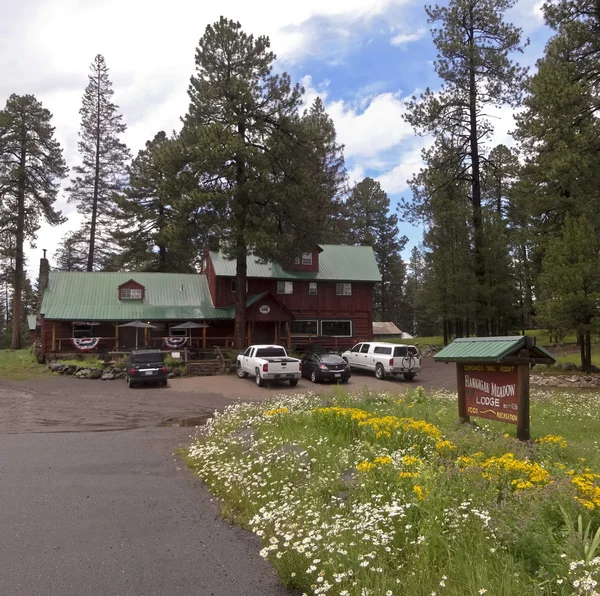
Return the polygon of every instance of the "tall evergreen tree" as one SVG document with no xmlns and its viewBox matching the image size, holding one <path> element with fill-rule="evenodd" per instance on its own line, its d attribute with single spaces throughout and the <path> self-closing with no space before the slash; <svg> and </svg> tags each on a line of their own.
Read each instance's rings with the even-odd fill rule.
<svg viewBox="0 0 600 596">
<path fill-rule="evenodd" d="M 89 81 L 84 93 L 80 111 L 81 119 L 78 148 L 81 164 L 73 168 L 76 174 L 67 190 L 69 194 L 69 202 L 77 203 L 77 211 L 85 216 L 83 228 L 89 241 L 86 269 L 90 271 L 102 267 L 103 262 L 110 257 L 113 250 L 111 237 L 115 207 L 114 195 L 122 190 L 126 181 L 126 163 L 130 156 L 129 151 L 120 138 L 126 129 L 118 110 L 118 106 L 112 102 L 113 91 L 104 57 L 97 54 L 90 68 Z"/>
<path fill-rule="evenodd" d="M 177 209 L 181 206 L 185 175 L 182 170 L 186 163 L 182 145 L 177 139 L 169 139 L 165 133 L 161 131 L 138 154 L 128 169 L 129 183 L 122 196 L 116 197 L 119 209 L 118 219 L 123 223 L 114 237 L 123 250 L 120 259 L 126 268 L 141 270 L 171 272 L 181 271 L 186 272 L 192 271 L 196 248 L 194 242 L 181 242 L 171 241 L 169 234 L 173 226 L 179 225 Z M 181 231 L 186 236 L 190 231 L 186 225 Z"/>
<path fill-rule="evenodd" d="M 391 312 L 395 310 L 393 303 L 401 298 L 405 275 L 405 269 L 401 254 L 408 240 L 405 236 L 399 235 L 397 214 L 390 214 L 390 200 L 377 181 L 367 177 L 355 185 L 346 203 L 349 230 L 347 236 L 352 244 L 372 246 L 383 281 L 376 286 L 374 294 L 374 317 L 384 321 L 389 320 Z"/>
<path fill-rule="evenodd" d="M 86 271 L 88 254 L 87 253 L 87 241 L 85 233 L 80 231 L 68 232 L 63 239 L 54 255 L 54 259 L 56 264 L 56 269 L 63 271 Z"/>
<path fill-rule="evenodd" d="M 27 239 L 34 240 L 42 218 L 51 225 L 57 225 L 64 221 L 60 212 L 55 210 L 54 205 L 59 190 L 60 180 L 66 176 L 67 170 L 60 146 L 54 136 L 54 129 L 51 125 L 51 113 L 32 95 L 11 95 L 0 115 L 0 186 L 3 190 L 2 226 L 14 240 L 14 272 L 13 281 L 12 336 L 11 347 L 18 350 L 22 344 L 22 295 L 25 282 L 25 265 L 24 246 Z"/>
<path fill-rule="evenodd" d="M 515 0 L 450 0 L 448 6 L 430 6 L 425 9 L 431 23 L 440 23 L 440 28 L 432 30 L 434 43 L 438 51 L 438 58 L 435 62 L 435 70 L 444 83 L 439 93 L 427 89 L 418 101 L 415 97 L 409 104 L 407 120 L 421 134 L 430 134 L 454 148 L 459 158 L 456 174 L 457 180 L 468 180 L 470 187 L 469 196 L 472 208 L 473 246 L 476 280 L 478 330 L 485 335 L 485 321 L 486 301 L 484 293 L 486 273 L 485 269 L 481 170 L 485 143 L 494 129 L 485 115 L 487 107 L 507 104 L 516 106 L 520 100 L 526 70 L 511 61 L 511 55 L 523 49 L 521 42 L 521 30 L 503 21 L 504 13 L 514 5 Z"/>
<path fill-rule="evenodd" d="M 303 89 L 292 85 L 289 76 L 272 74 L 275 55 L 269 51 L 269 39 L 263 36 L 256 38 L 243 32 L 239 23 L 223 19 L 207 27 L 196 53 L 196 70 L 189 88 L 190 104 L 181 135 L 191 159 L 189 169 L 195 177 L 197 187 L 190 194 L 198 210 L 210 214 L 213 232 L 221 240 L 226 256 L 235 260 L 237 281 L 235 331 L 235 346 L 242 347 L 245 342 L 246 316 L 246 258 L 250 251 L 261 258 L 285 261 L 321 241 L 332 211 L 331 164 L 325 159 L 332 146 L 331 133 L 314 125 L 320 110 L 318 104 L 302 118 L 298 111 Z"/>
</svg>

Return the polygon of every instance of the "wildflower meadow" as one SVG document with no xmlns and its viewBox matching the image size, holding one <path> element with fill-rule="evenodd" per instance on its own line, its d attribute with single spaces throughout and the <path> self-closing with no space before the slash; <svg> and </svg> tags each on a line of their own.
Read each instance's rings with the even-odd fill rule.
<svg viewBox="0 0 600 596">
<path fill-rule="evenodd" d="M 340 390 L 327 399 L 313 394 L 277 397 L 264 402 L 231 406 L 211 419 L 186 453 L 189 463 L 221 502 L 222 515 L 254 532 L 264 544 L 259 554 L 270 561 L 286 585 L 308 595 L 372 596 L 518 595 L 543 594 L 599 596 L 600 587 L 600 396 L 591 394 L 538 392 L 533 395 L 531 423 L 533 440 L 526 444 L 515 440 L 513 426 L 479 420 L 469 425 L 457 424 L 456 395 L 443 392 L 427 393 L 420 387 L 401 395 L 364 393 L 353 397 Z"/>
</svg>

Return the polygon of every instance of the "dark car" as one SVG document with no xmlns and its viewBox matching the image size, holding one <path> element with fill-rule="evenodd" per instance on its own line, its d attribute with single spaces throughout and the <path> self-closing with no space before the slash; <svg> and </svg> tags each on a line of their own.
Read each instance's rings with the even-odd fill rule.
<svg viewBox="0 0 600 596">
<path fill-rule="evenodd" d="M 167 385 L 167 369 L 164 362 L 163 353 L 157 349 L 145 349 L 143 350 L 134 350 L 128 358 L 127 363 L 126 379 L 129 386 L 131 388 L 139 384 L 145 384 L 149 383 Z"/>
<path fill-rule="evenodd" d="M 350 366 L 337 354 L 323 353 L 321 354 L 308 354 L 303 358 L 302 365 L 302 376 L 308 378 L 314 383 L 320 381 L 341 382 L 346 383 L 351 376 Z"/>
</svg>

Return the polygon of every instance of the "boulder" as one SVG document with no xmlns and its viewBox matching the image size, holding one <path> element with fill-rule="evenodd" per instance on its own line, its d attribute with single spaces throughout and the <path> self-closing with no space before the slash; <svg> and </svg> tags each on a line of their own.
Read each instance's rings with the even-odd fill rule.
<svg viewBox="0 0 600 596">
<path fill-rule="evenodd" d="M 572 372 L 577 370 L 577 366 L 573 363 L 567 362 L 568 363 L 563 363 L 561 366 L 561 370 L 565 371 L 566 372 Z"/>
<path fill-rule="evenodd" d="M 172 372 L 175 377 L 180 377 L 182 373 L 180 368 L 174 368 Z"/>
<path fill-rule="evenodd" d="M 109 372 L 102 373 L 101 380 L 105 381 L 109 380 L 113 380 L 115 377 L 113 373 Z"/>
<path fill-rule="evenodd" d="M 76 365 L 68 365 L 63 372 L 68 375 L 74 375 L 78 368 Z"/>
<path fill-rule="evenodd" d="M 310 458 L 306 450 L 298 445 L 291 443 L 284 443 L 277 449 L 276 453 L 287 454 L 293 454 L 300 462 L 303 466 L 309 467 L 311 462 Z"/>
<path fill-rule="evenodd" d="M 126 373 L 124 372 L 122 372 L 116 375 L 115 374 L 115 379 L 124 379 L 126 377 Z"/>
<path fill-rule="evenodd" d="M 176 376 L 174 372 L 170 372 L 167 374 L 167 378 L 170 379 L 175 378 L 175 376 Z"/>
<path fill-rule="evenodd" d="M 120 367 L 113 367 L 112 369 L 112 373 L 116 375 L 117 374 L 119 374 L 123 372 L 123 369 Z"/>
<path fill-rule="evenodd" d="M 76 375 L 80 378 L 89 378 L 91 375 L 93 370 L 84 368 L 85 369 L 78 370 L 80 371 Z"/>
<path fill-rule="evenodd" d="M 66 367 L 65 365 L 59 363 L 53 362 L 47 367 L 53 372 L 55 372 L 62 373 Z"/>
<path fill-rule="evenodd" d="M 356 468 L 352 467 L 345 471 L 340 478 L 340 482 L 345 489 L 353 488 L 356 484 L 358 477 L 358 472 Z"/>
<path fill-rule="evenodd" d="M 100 370 L 97 369 L 93 370 L 90 376 L 91 379 L 99 379 L 102 377 L 103 373 L 101 370 Z"/>
<path fill-rule="evenodd" d="M 256 435 L 255 430 L 248 428 L 242 428 L 231 432 L 229 436 L 237 442 L 240 443 L 243 448 L 247 450 L 251 448 L 254 442 Z"/>
</svg>

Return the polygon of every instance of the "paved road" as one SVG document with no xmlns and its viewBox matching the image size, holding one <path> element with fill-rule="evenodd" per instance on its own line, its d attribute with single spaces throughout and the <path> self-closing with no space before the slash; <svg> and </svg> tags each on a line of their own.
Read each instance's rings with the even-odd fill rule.
<svg viewBox="0 0 600 596">
<path fill-rule="evenodd" d="M 33 381 L 15 382 L 0 380 L 0 583 L 2 596 L 286 596 L 272 568 L 258 556 L 260 546 L 253 536 L 220 520 L 217 505 L 196 478 L 172 455 L 178 446 L 187 442 L 192 429 L 178 426 L 202 421 L 213 411 L 241 398 L 262 399 L 278 390 L 259 390 L 251 383 L 231 377 L 175 380 L 169 388 L 128 389 L 124 382 L 97 382 L 50 376 Z M 401 389 L 410 384 L 378 381 L 367 375 L 354 375 L 349 390 L 360 390 L 366 385 L 379 390 Z M 451 385 L 453 369 L 434 367 L 427 374 L 428 384 Z M 296 390 L 329 390 L 305 381 Z"/>
</svg>

